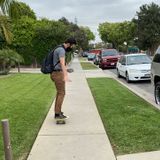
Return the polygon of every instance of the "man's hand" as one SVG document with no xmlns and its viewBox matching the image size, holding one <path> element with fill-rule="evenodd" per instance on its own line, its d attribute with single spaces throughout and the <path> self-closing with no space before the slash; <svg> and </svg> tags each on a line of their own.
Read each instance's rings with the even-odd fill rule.
<svg viewBox="0 0 160 160">
<path fill-rule="evenodd" d="M 67 69 L 65 65 L 65 57 L 61 57 L 60 60 L 60 64 L 62 69 L 63 75 L 64 76 L 63 81 L 67 82 L 71 82 L 71 80 L 69 80 L 67 72 Z"/>
<path fill-rule="evenodd" d="M 67 77 L 69 76 L 64 76 L 64 81 L 67 82 L 73 82 Z"/>
</svg>

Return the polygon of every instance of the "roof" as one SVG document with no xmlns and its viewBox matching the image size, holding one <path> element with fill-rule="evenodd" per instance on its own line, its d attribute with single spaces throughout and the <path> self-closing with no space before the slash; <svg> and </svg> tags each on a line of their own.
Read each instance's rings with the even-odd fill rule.
<svg viewBox="0 0 160 160">
<path fill-rule="evenodd" d="M 135 56 L 147 55 L 143 53 L 132 53 L 134 54 L 129 54 L 123 55 L 129 57 L 129 56 L 133 56 L 137 55 Z"/>
</svg>

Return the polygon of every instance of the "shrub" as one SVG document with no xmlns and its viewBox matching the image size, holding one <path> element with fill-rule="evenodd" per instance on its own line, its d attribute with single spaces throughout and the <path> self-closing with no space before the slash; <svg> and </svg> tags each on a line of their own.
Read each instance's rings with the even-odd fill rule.
<svg viewBox="0 0 160 160">
<path fill-rule="evenodd" d="M 20 63 L 24 61 L 22 56 L 21 56 L 16 52 L 12 50 L 8 49 L 3 49 L 1 50 L 0 51 L 0 75 L 8 74 L 10 70 L 11 67 L 16 65 L 16 64 Z"/>
</svg>

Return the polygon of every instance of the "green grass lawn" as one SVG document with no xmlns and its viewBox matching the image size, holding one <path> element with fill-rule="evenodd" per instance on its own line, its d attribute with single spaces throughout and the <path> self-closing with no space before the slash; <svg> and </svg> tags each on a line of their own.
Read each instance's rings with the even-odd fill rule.
<svg viewBox="0 0 160 160">
<path fill-rule="evenodd" d="M 13 150 L 14 158 L 15 160 L 20 159 L 25 159 L 31 148 L 38 132 L 50 107 L 55 95 L 55 91 L 54 86 L 48 75 L 36 74 L 16 74 L 8 77 L 0 78 L 0 119 L 9 119 L 10 125 L 11 137 L 11 141 Z M 2 131 L 0 124 L 0 160 L 4 159 L 3 156 Z"/>
<path fill-rule="evenodd" d="M 81 65 L 83 70 L 87 70 L 98 69 L 97 66 L 96 66 L 93 64 L 89 62 L 82 62 L 80 63 Z"/>
<path fill-rule="evenodd" d="M 126 154 L 139 152 L 152 151 L 160 150 L 160 111 L 133 93 L 113 79 L 105 78 L 96 78 L 94 79 L 88 79 L 88 82 L 91 89 L 93 95 L 106 130 L 116 155 Z"/>
<path fill-rule="evenodd" d="M 80 57 L 78 58 L 80 62 L 87 61 L 88 61 L 86 57 Z"/>
</svg>

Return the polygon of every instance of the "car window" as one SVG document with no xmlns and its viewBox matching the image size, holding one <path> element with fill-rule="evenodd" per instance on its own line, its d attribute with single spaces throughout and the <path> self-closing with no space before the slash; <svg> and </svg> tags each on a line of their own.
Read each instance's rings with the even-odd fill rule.
<svg viewBox="0 0 160 160">
<path fill-rule="evenodd" d="M 120 60 L 119 58 L 119 63 L 123 63 L 122 62 L 124 56 L 121 56 Z"/>
<path fill-rule="evenodd" d="M 102 52 L 102 57 L 107 56 L 114 56 L 119 55 L 117 51 L 118 50 L 106 50 Z"/>
<path fill-rule="evenodd" d="M 160 46 L 157 50 L 155 55 L 153 59 L 153 62 L 160 63 Z"/>
<path fill-rule="evenodd" d="M 131 65 L 142 64 L 150 64 L 151 63 L 151 59 L 146 55 L 136 55 L 132 56 L 128 56 L 127 61 L 127 65 Z"/>
<path fill-rule="evenodd" d="M 95 54 L 92 53 L 91 55 L 91 53 L 87 56 L 90 57 L 95 57 Z"/>
<path fill-rule="evenodd" d="M 121 64 L 125 65 L 126 63 L 126 57 L 124 56 L 122 60 Z"/>
</svg>

